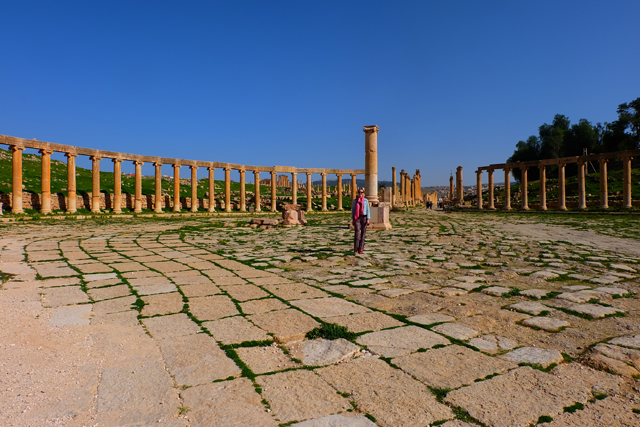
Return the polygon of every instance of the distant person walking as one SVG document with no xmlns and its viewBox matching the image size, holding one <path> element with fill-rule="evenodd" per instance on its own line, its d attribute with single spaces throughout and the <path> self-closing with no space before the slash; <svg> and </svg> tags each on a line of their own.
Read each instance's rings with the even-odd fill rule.
<svg viewBox="0 0 640 427">
<path fill-rule="evenodd" d="M 357 198 L 352 201 L 352 213 L 351 215 L 352 223 L 355 229 L 354 244 L 354 252 L 362 254 L 364 249 L 366 229 L 370 221 L 370 213 L 369 202 L 364 196 L 364 189 L 359 189 Z"/>
</svg>

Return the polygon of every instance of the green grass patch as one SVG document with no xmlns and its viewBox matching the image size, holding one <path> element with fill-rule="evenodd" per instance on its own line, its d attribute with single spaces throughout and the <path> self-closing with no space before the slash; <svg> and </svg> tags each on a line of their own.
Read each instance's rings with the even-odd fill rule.
<svg viewBox="0 0 640 427">
<path fill-rule="evenodd" d="M 436 400 L 437 400 L 442 403 L 444 401 L 443 400 L 446 396 L 451 390 L 450 388 L 439 388 L 435 387 L 427 386 L 430 392 L 435 396 Z"/>
<path fill-rule="evenodd" d="M 517 296 L 519 296 L 521 291 L 517 288 L 513 288 L 513 286 L 509 292 L 506 292 L 501 295 L 502 298 L 509 298 Z"/>
<path fill-rule="evenodd" d="M 178 409 L 178 415 L 182 415 L 185 414 L 191 410 L 191 408 L 184 406 L 180 406 Z"/>
<path fill-rule="evenodd" d="M 336 339 L 343 338 L 348 340 L 352 340 L 356 338 L 357 334 L 349 331 L 345 326 L 340 325 L 333 323 L 325 323 L 321 326 L 313 329 L 306 334 L 306 338 L 311 339 L 322 338 L 331 340 Z"/>
<path fill-rule="evenodd" d="M 534 369 L 544 372 L 548 372 L 550 371 L 557 366 L 557 364 L 555 363 L 550 364 L 547 368 L 546 366 L 546 368 L 539 364 L 527 363 L 524 362 L 517 365 L 522 366 L 528 366 Z"/>
<path fill-rule="evenodd" d="M 366 416 L 365 417 L 371 421 L 375 423 L 377 422 L 376 418 L 372 415 L 368 413 L 364 415 Z"/>
<path fill-rule="evenodd" d="M 549 423 L 553 421 L 553 419 L 551 416 L 543 415 L 544 416 L 540 416 L 536 424 L 538 424 Z"/>
<path fill-rule="evenodd" d="M 575 404 L 563 408 L 563 411 L 567 413 L 573 413 L 577 411 L 578 410 L 582 410 L 584 409 L 584 405 L 582 403 L 578 402 L 575 403 Z"/>
</svg>

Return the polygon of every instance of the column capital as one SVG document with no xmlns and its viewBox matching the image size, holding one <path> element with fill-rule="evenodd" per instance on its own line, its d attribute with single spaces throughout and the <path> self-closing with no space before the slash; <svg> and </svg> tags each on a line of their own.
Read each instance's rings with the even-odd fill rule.
<svg viewBox="0 0 640 427">
<path fill-rule="evenodd" d="M 313 174 L 311 172 L 306 172 L 307 177 L 309 177 Z"/>
<path fill-rule="evenodd" d="M 53 151 L 48 149 L 41 149 L 40 148 L 39 153 L 45 155 L 43 154 L 47 154 L 49 155 L 53 154 Z"/>
<path fill-rule="evenodd" d="M 15 152 L 16 151 L 24 151 L 25 149 L 25 147 L 23 146 L 12 145 L 9 147 L 11 151 Z"/>
<path fill-rule="evenodd" d="M 209 166 L 207 168 L 208 171 L 214 171 L 215 169 L 215 167 Z"/>
<path fill-rule="evenodd" d="M 521 171 L 526 171 L 529 167 L 524 165 L 520 165 L 519 167 Z"/>
<path fill-rule="evenodd" d="M 172 164 L 172 166 L 174 169 L 178 169 L 183 165 L 179 164 Z"/>
<path fill-rule="evenodd" d="M 144 163 L 144 162 L 136 160 L 132 162 L 134 163 L 132 164 L 137 165 L 143 165 Z"/>
<path fill-rule="evenodd" d="M 351 178 L 353 178 L 357 177 L 357 174 L 350 174 Z"/>
<path fill-rule="evenodd" d="M 153 165 L 154 167 L 161 166 L 164 164 L 159 162 L 154 162 Z"/>
<path fill-rule="evenodd" d="M 192 165 L 191 165 L 188 167 L 192 170 L 195 170 L 193 169 L 197 170 L 198 168 L 198 166 Z"/>
<path fill-rule="evenodd" d="M 321 172 L 320 175 L 324 177 L 325 176 L 328 174 L 325 172 Z"/>
<path fill-rule="evenodd" d="M 64 156 L 68 158 L 77 157 L 78 157 L 78 154 L 74 153 L 65 153 Z"/>
<path fill-rule="evenodd" d="M 238 172 L 241 174 L 245 174 L 246 172 L 246 170 L 244 169 L 238 169 Z"/>
<path fill-rule="evenodd" d="M 336 173 L 337 178 L 338 177 L 342 177 L 344 175 L 341 173 Z"/>
<path fill-rule="evenodd" d="M 98 156 L 90 156 L 90 159 L 93 160 L 98 160 L 98 161 L 102 160 L 102 157 Z"/>
<path fill-rule="evenodd" d="M 223 169 L 225 172 L 230 171 L 233 169 L 230 167 L 224 167 Z"/>
<path fill-rule="evenodd" d="M 608 163 L 609 161 L 609 159 L 604 157 L 605 156 L 600 155 L 598 159 L 599 162 L 602 163 Z"/>
<path fill-rule="evenodd" d="M 275 171 L 270 171 L 270 173 L 273 177 L 273 175 L 277 175 L 277 172 Z"/>
<path fill-rule="evenodd" d="M 363 131 L 366 133 L 378 133 L 379 131 L 379 127 L 375 125 L 371 125 L 373 126 L 365 126 L 363 127 Z"/>
<path fill-rule="evenodd" d="M 121 159 L 117 158 L 113 158 L 112 161 L 114 164 L 117 163 L 121 163 L 124 161 Z M 135 165 L 135 162 L 134 163 Z"/>
</svg>

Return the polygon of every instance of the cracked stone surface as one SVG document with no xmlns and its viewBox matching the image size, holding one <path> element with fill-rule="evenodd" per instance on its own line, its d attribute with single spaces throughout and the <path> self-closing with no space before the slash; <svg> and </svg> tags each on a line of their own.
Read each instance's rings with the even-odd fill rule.
<svg viewBox="0 0 640 427">
<path fill-rule="evenodd" d="M 640 222 L 635 216 L 603 216 L 543 215 L 446 213 L 413 208 L 391 214 L 392 230 L 368 233 L 365 255 L 352 256 L 352 232 L 343 227 L 348 214 L 310 214 L 313 226 L 254 230 L 247 226 L 251 216 L 126 217 L 100 220 L 6 222 L 0 233 L 0 367 L 4 373 L 0 390 L 0 425 L 51 425 L 272 426 L 290 422 L 301 426 L 423 426 L 436 423 L 450 427 L 472 426 L 452 409 L 456 405 L 487 426 L 531 425 L 543 414 L 554 418 L 550 425 L 636 425 L 638 415 L 629 410 L 640 406 L 635 380 L 640 362 Z M 305 337 L 310 329 L 333 323 L 348 329 L 323 328 L 315 341 Z M 555 367 L 549 372 L 517 366 L 522 363 Z M 582 402 L 586 409 L 564 414 L 563 407 Z M 451 387 L 442 404 L 433 394 Z M 592 403 L 593 392 L 608 396 Z M 363 415 L 375 416 L 375 424 Z"/>
</svg>

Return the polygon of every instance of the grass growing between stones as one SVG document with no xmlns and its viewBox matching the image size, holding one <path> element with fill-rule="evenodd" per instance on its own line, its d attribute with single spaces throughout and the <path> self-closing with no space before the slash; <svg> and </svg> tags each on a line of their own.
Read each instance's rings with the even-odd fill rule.
<svg viewBox="0 0 640 427">
<path fill-rule="evenodd" d="M 545 415 L 541 416 L 540 416 L 536 423 L 537 424 L 549 423 L 553 421 L 553 418 L 549 416 Z"/>
<path fill-rule="evenodd" d="M 352 340 L 356 338 L 358 334 L 351 332 L 344 326 L 333 323 L 325 323 L 318 327 L 317 327 L 310 331 L 306 334 L 306 338 L 309 339 L 323 338 L 325 339 L 332 340 L 336 339 L 343 338 L 347 340 Z"/>
<path fill-rule="evenodd" d="M 578 410 L 582 410 L 584 409 L 584 405 L 582 403 L 578 402 L 577 402 L 570 406 L 568 406 L 563 408 L 563 411 L 567 413 L 573 413 L 577 411 Z"/>
<path fill-rule="evenodd" d="M 527 366 L 540 371 L 545 372 L 549 372 L 557 366 L 557 364 L 555 363 L 550 364 L 547 368 L 546 366 L 546 368 L 539 364 L 536 364 L 523 362 L 518 364 L 518 366 Z"/>
</svg>

